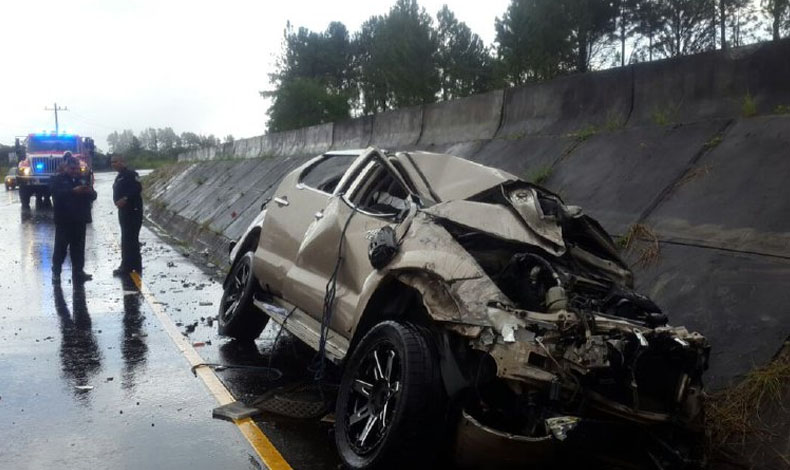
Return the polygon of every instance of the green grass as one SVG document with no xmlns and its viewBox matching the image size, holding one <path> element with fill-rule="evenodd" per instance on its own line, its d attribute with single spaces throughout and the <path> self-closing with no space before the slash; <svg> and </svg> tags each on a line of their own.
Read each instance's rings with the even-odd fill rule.
<svg viewBox="0 0 790 470">
<path fill-rule="evenodd" d="M 599 129 L 593 125 L 589 125 L 575 132 L 568 134 L 569 137 L 576 139 L 581 142 L 582 142 L 599 133 Z"/>
<path fill-rule="evenodd" d="M 611 132 L 622 129 L 625 125 L 625 121 L 624 117 L 619 114 L 615 113 L 613 114 L 609 114 L 605 123 L 603 129 L 609 132 Z"/>
<path fill-rule="evenodd" d="M 747 118 L 752 117 L 757 115 L 757 108 L 756 103 L 753 97 L 748 92 L 744 97 L 742 101 L 741 112 L 742 110 L 742 116 Z"/>
<path fill-rule="evenodd" d="M 526 175 L 525 179 L 529 182 L 538 185 L 543 185 L 546 180 L 551 176 L 553 169 L 550 165 L 546 165 L 532 170 Z"/>
<path fill-rule="evenodd" d="M 653 111 L 651 116 L 652 120 L 656 125 L 661 126 L 666 126 L 671 124 L 672 122 L 671 116 L 671 112 L 665 109 L 657 109 Z"/>
<path fill-rule="evenodd" d="M 718 146 L 723 141 L 723 137 L 721 134 L 717 134 L 707 141 L 703 146 L 705 150 L 709 150 L 714 148 Z"/>
</svg>

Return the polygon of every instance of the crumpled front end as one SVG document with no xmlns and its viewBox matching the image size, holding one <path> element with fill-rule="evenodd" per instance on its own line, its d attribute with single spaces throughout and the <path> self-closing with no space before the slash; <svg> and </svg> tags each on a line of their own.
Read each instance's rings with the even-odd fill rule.
<svg viewBox="0 0 790 470">
<path fill-rule="evenodd" d="M 612 241 L 594 220 L 582 214 L 580 209 L 564 205 L 558 197 L 524 182 L 501 185 L 467 200 L 438 204 L 424 211 L 453 238 L 486 276 L 442 281 L 413 273 L 403 275 L 400 280 L 420 290 L 426 309 L 443 328 L 441 349 L 446 389 L 463 410 L 459 421 L 458 450 L 465 456 L 459 463 L 476 466 L 475 450 L 482 450 L 479 459 L 495 449 L 506 449 L 513 466 L 572 455 L 628 462 L 653 468 L 695 468 L 705 465 L 701 444 L 704 421 L 702 373 L 707 367 L 709 346 L 704 336 L 681 327 L 669 326 L 667 318 L 650 299 L 634 291 L 632 273 L 619 257 Z M 562 452 L 573 447 L 579 452 Z"/>
</svg>

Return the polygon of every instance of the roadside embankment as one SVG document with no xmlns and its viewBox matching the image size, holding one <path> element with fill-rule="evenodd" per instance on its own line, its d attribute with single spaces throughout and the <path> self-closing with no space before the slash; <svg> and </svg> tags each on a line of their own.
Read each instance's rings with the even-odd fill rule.
<svg viewBox="0 0 790 470">
<path fill-rule="evenodd" d="M 790 290 L 786 288 L 790 267 L 790 122 L 790 84 L 790 40 L 723 53 L 717 52 L 568 77 L 515 89 L 501 90 L 448 102 L 402 109 L 362 118 L 240 140 L 224 146 L 183 154 L 177 166 L 154 172 L 145 183 L 151 218 L 189 245 L 224 261 L 229 241 L 239 237 L 286 172 L 323 151 L 376 145 L 395 150 L 423 149 L 451 153 L 506 170 L 550 188 L 572 204 L 579 204 L 621 240 L 636 272 L 638 287 L 665 308 L 673 322 L 706 333 L 713 345 L 708 382 L 715 387 L 725 387 L 756 365 L 767 363 L 790 333 Z"/>
</svg>

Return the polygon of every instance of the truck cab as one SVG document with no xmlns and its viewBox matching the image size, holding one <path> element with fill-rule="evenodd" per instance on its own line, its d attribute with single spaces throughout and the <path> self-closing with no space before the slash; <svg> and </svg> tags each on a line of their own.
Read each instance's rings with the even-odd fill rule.
<svg viewBox="0 0 790 470">
<path fill-rule="evenodd" d="M 72 134 L 59 134 L 53 133 L 29 134 L 25 140 L 26 151 L 25 156 L 18 164 L 17 180 L 22 207 L 29 207 L 30 198 L 35 195 L 39 203 L 48 201 L 50 197 L 50 181 L 56 174 L 66 152 L 70 152 L 79 162 L 88 183 L 92 185 L 93 181 L 92 164 L 95 148 L 93 139 Z"/>
</svg>

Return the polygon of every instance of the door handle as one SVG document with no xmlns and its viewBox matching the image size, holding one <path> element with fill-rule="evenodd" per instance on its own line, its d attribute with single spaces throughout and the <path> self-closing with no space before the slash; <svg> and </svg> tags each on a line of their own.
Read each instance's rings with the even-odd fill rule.
<svg viewBox="0 0 790 470">
<path fill-rule="evenodd" d="M 318 220 L 322 219 L 324 215 L 323 212 L 324 211 L 319 211 L 314 214 L 315 219 Z"/>
<path fill-rule="evenodd" d="M 284 197 L 275 197 L 274 200 L 280 207 L 287 206 L 289 205 L 289 201 L 288 201 L 286 196 L 282 196 Z"/>
</svg>

